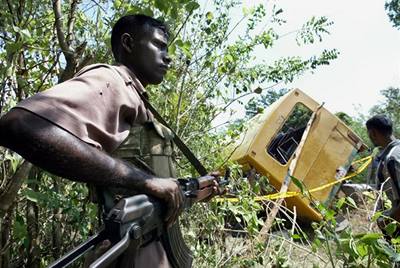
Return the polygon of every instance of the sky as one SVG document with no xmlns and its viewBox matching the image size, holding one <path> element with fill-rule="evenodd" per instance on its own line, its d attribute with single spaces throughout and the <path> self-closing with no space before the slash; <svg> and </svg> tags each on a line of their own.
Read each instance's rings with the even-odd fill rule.
<svg viewBox="0 0 400 268">
<path fill-rule="evenodd" d="M 274 4 L 283 9 L 281 17 L 288 21 L 284 26 L 277 29 L 281 35 L 298 29 L 309 19 L 313 16 L 325 16 L 334 23 L 329 29 L 331 34 L 324 36 L 323 42 L 308 46 L 298 46 L 294 40 L 295 35 L 282 38 L 278 40 L 273 48 L 268 50 L 268 54 L 261 51 L 257 52 L 258 59 L 272 60 L 281 56 L 296 55 L 306 58 L 320 53 L 324 48 L 329 49 L 337 48 L 340 53 L 338 59 L 332 61 L 330 65 L 319 67 L 314 74 L 305 74 L 289 84 L 282 86 L 289 88 L 299 88 L 319 102 L 325 102 L 325 107 L 332 112 L 342 111 L 352 116 L 356 116 L 360 114 L 367 114 L 371 107 L 381 101 L 380 91 L 390 86 L 400 87 L 400 30 L 395 29 L 391 24 L 384 8 L 384 1 L 370 0 L 354 0 L 350 1 L 340 0 L 333 1 L 311 0 L 296 1 L 292 0 L 268 1 L 246 0 L 243 5 L 249 6 L 259 3 L 265 3 L 269 6 Z M 243 110 L 238 112 L 240 118 Z"/>
<path fill-rule="evenodd" d="M 338 49 L 340 53 L 339 57 L 332 62 L 330 66 L 318 69 L 315 74 L 305 75 L 287 86 L 291 87 L 298 87 L 320 102 L 324 101 L 327 108 L 334 112 L 343 111 L 353 116 L 360 112 L 365 113 L 381 99 L 379 91 L 390 86 L 400 87 L 400 31 L 392 27 L 384 8 L 384 1 L 370 0 L 358 0 L 346 1 L 342 0 L 332 1 L 317 1 L 313 0 L 293 1 L 285 0 L 275 3 L 284 10 L 284 17 L 288 19 L 288 24 L 299 25 L 313 15 L 320 16 L 324 15 L 335 23 L 330 27 L 331 34 L 325 37 L 322 43 L 314 48 L 318 50 L 319 46 Z M 275 49 L 280 50 L 295 50 L 293 43 L 280 40 Z"/>
</svg>

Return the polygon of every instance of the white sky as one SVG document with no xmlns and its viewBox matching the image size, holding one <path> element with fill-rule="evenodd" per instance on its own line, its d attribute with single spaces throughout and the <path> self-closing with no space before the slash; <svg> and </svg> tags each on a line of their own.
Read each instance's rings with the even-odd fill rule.
<svg viewBox="0 0 400 268">
<path fill-rule="evenodd" d="M 392 27 L 384 8 L 384 1 L 370 0 L 357 0 L 347 1 L 343 0 L 329 1 L 319 1 L 313 0 L 293 1 L 286 0 L 276 2 L 284 11 L 284 16 L 288 21 L 287 25 L 300 25 L 313 15 L 318 16 L 324 15 L 334 22 L 331 28 L 331 34 L 325 37 L 323 42 L 316 47 L 316 52 L 322 47 L 339 49 L 340 56 L 328 66 L 320 68 L 313 74 L 303 76 L 288 86 L 302 89 L 318 101 L 325 101 L 327 108 L 334 112 L 343 111 L 351 115 L 356 115 L 358 111 L 353 107 L 361 105 L 361 112 L 366 113 L 380 98 L 379 91 L 390 86 L 400 86 L 400 31 Z M 293 43 L 281 41 L 276 47 L 276 51 L 297 51 Z"/>
<path fill-rule="evenodd" d="M 268 55 L 258 52 L 258 57 L 268 60 L 281 56 L 298 55 L 306 58 L 320 53 L 324 48 L 330 49 L 337 48 L 340 53 L 338 59 L 332 61 L 331 65 L 319 67 L 314 74 L 306 74 L 285 87 L 292 88 L 296 87 L 304 91 L 319 102 L 325 102 L 325 107 L 332 112 L 342 111 L 354 116 L 360 113 L 366 114 L 371 107 L 381 99 L 379 91 L 390 86 L 400 87 L 400 30 L 395 29 L 390 23 L 384 8 L 384 1 L 370 0 L 354 0 L 350 1 L 340 0 L 333 1 L 311 0 L 293 1 L 295 0 L 265 1 L 246 0 L 245 5 L 250 6 L 256 3 L 264 2 L 271 7 L 274 3 L 284 11 L 281 15 L 287 22 L 284 26 L 278 29 L 279 33 L 283 34 L 300 28 L 309 19 L 313 16 L 326 16 L 335 23 L 329 28 L 331 34 L 324 36 L 323 42 L 314 45 L 298 47 L 294 40 L 295 34 L 278 40 L 274 47 L 268 51 Z M 242 111 L 235 115 L 240 117 Z"/>
</svg>

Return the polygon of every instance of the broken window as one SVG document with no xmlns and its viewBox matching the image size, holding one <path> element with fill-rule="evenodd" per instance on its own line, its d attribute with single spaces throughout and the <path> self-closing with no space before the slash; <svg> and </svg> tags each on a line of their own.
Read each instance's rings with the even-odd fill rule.
<svg viewBox="0 0 400 268">
<path fill-rule="evenodd" d="M 287 163 L 295 151 L 300 141 L 305 130 L 307 124 L 313 112 L 302 103 L 297 103 L 292 111 L 287 118 L 281 129 L 280 129 L 272 140 L 267 148 L 267 152 L 279 162 L 283 165 L 287 164 Z"/>
</svg>

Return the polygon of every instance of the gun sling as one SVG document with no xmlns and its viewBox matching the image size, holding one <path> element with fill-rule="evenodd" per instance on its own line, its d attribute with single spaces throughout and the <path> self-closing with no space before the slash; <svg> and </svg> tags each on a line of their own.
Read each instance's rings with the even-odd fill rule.
<svg viewBox="0 0 400 268">
<path fill-rule="evenodd" d="M 206 169 L 196 157 L 193 153 L 180 138 L 158 112 L 150 103 L 147 98 L 143 94 L 139 94 L 146 107 L 147 108 L 151 111 L 156 119 L 161 123 L 171 130 L 171 131 L 174 135 L 173 140 L 174 142 L 189 161 L 200 175 L 203 176 L 207 175 L 208 173 Z"/>
</svg>

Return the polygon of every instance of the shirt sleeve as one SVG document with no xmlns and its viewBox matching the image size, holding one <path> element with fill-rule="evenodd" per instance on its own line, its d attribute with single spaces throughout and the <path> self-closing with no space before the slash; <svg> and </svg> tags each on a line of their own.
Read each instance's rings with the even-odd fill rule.
<svg viewBox="0 0 400 268">
<path fill-rule="evenodd" d="M 137 124 L 141 124 L 149 120 L 148 113 L 136 90 L 131 87 L 127 87 L 123 78 L 114 70 L 109 67 L 100 66 L 96 67 L 89 67 L 87 71 L 80 72 L 80 75 L 33 96 L 19 103 L 15 108 L 20 108 L 28 110 L 48 120 L 54 124 L 66 130 L 85 142 L 105 151 L 110 152 L 114 151 L 123 141 L 127 136 L 132 125 Z"/>
</svg>

